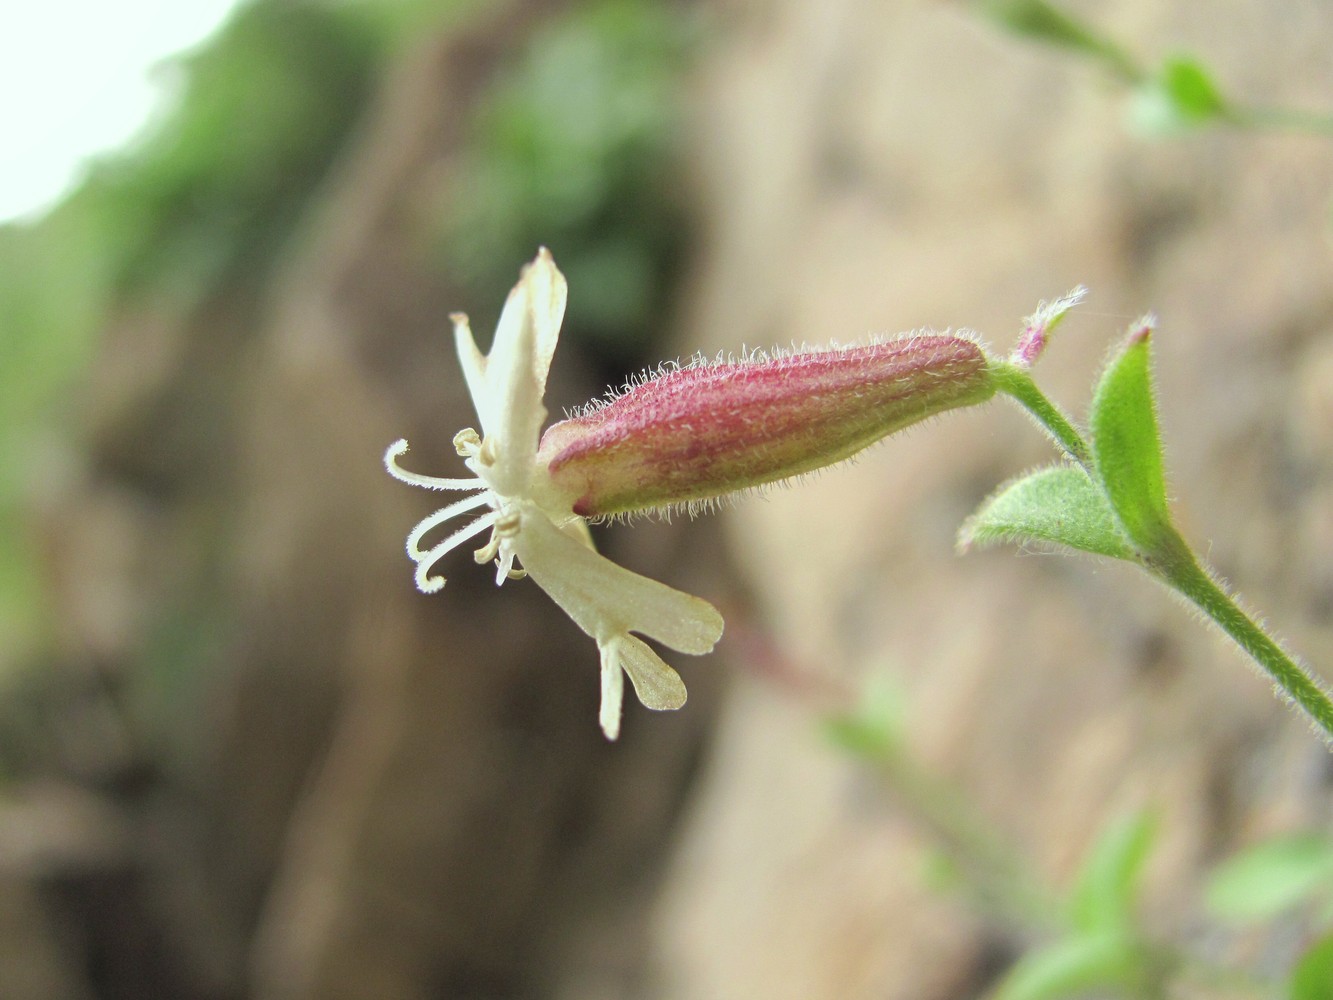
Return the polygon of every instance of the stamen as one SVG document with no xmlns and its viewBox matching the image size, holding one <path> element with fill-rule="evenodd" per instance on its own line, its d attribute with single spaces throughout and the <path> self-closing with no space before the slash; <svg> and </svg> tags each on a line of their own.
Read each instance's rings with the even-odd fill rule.
<svg viewBox="0 0 1333 1000">
<path fill-rule="evenodd" d="M 408 535 L 406 541 L 406 550 L 410 558 L 417 561 L 424 556 L 419 544 L 424 535 L 438 525 L 442 524 L 461 514 L 486 504 L 490 494 L 483 492 L 476 495 L 462 499 L 433 513 L 421 521 Z"/>
<path fill-rule="evenodd" d="M 496 585 L 501 586 L 508 579 L 512 579 L 514 571 L 512 569 L 516 554 L 511 546 L 501 546 L 500 556 L 496 561 L 497 570 L 496 575 Z"/>
<path fill-rule="evenodd" d="M 501 540 L 500 535 L 495 531 L 493 531 L 488 543 L 474 552 L 474 561 L 479 565 L 483 565 L 496 558 L 499 551 Z"/>
<path fill-rule="evenodd" d="M 497 516 L 495 512 L 489 512 L 457 531 L 444 541 L 431 548 L 420 557 L 414 576 L 418 589 L 424 593 L 432 593 L 441 589 L 445 583 L 445 578 L 441 576 L 429 577 L 429 571 L 440 558 L 470 538 L 491 527 L 494 523 Z"/>
<path fill-rule="evenodd" d="M 402 482 L 432 490 L 463 490 L 486 489 L 485 483 L 478 478 L 464 479 L 450 479 L 424 476 L 401 468 L 397 463 L 397 459 L 409 450 L 406 440 L 400 439 L 388 448 L 384 456 L 384 464 L 390 475 Z"/>
</svg>

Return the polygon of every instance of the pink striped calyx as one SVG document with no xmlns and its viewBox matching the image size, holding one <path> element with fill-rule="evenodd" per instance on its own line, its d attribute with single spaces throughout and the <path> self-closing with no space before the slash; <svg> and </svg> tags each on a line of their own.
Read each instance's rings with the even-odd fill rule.
<svg viewBox="0 0 1333 1000">
<path fill-rule="evenodd" d="M 766 355 L 722 362 L 697 362 L 641 380 L 616 397 L 549 427 L 541 438 L 536 465 L 546 468 L 551 488 L 565 497 L 576 515 L 592 518 L 650 510 L 697 509 L 723 496 L 800 475 L 840 462 L 893 432 L 950 409 L 986 402 L 997 391 L 989 360 L 977 341 L 963 334 L 913 334 L 862 346 Z"/>
</svg>

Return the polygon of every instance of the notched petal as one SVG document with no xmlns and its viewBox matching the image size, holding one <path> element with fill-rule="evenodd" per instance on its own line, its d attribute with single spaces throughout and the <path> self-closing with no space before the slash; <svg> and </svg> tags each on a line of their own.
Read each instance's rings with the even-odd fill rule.
<svg viewBox="0 0 1333 1000">
<path fill-rule="evenodd" d="M 647 708 L 655 710 L 677 710 L 687 702 L 687 692 L 684 683 L 677 672 L 663 661 L 653 650 L 640 640 L 632 636 L 626 636 L 617 642 L 617 651 L 620 665 L 629 676 L 640 702 Z"/>
<path fill-rule="evenodd" d="M 723 618 L 708 602 L 622 568 L 559 530 L 541 510 L 528 506 L 522 511 L 522 527 L 514 541 L 522 564 L 542 589 L 586 632 L 601 643 L 631 631 L 641 633 L 683 653 L 698 654 L 710 652 L 722 634 Z"/>
<path fill-rule="evenodd" d="M 599 722 L 606 738 L 613 741 L 618 738 L 622 714 L 623 692 L 623 677 L 614 642 L 600 647 L 601 657 L 601 700 L 599 712 Z"/>
</svg>

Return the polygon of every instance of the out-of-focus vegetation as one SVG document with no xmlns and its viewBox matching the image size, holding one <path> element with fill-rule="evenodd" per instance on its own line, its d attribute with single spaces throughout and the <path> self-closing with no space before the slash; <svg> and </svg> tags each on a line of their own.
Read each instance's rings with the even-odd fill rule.
<svg viewBox="0 0 1333 1000">
<path fill-rule="evenodd" d="M 139 142 L 92 165 L 80 187 L 42 221 L 0 227 L 0 519 L 13 529 L 0 532 L 0 668 L 15 663 L 51 626 L 39 595 L 36 542 L 20 527 L 42 498 L 32 494 L 30 472 L 49 450 L 37 446 L 77 427 L 81 380 L 98 378 L 86 369 L 100 332 L 125 313 L 178 317 L 218 296 L 241 301 L 260 290 L 323 179 L 354 131 L 383 71 L 394 55 L 424 35 L 477 16 L 485 6 L 465 0 L 441 4 L 421 0 L 263 0 L 241 7 L 212 41 L 162 68 L 177 97 L 175 107 Z M 680 246 L 680 216 L 673 167 L 674 87 L 691 34 L 679 12 L 651 0 L 608 0 L 573 7 L 513 60 L 468 126 L 460 169 L 439 205 L 437 265 L 470 302 L 500 301 L 516 266 L 539 243 L 553 244 L 579 293 L 578 330 L 627 363 L 637 362 L 645 331 L 656 326 Z"/>
<path fill-rule="evenodd" d="M 1201 889 L 1199 927 L 1211 919 L 1210 934 L 1166 934 L 1147 920 L 1143 878 L 1158 844 L 1161 824 L 1156 808 L 1109 815 L 1064 890 L 1055 888 L 1028 866 L 1022 847 L 1007 841 L 990 825 L 967 793 L 914 756 L 905 726 L 910 708 L 903 693 L 881 678 L 874 678 L 856 701 L 823 721 L 824 732 L 833 745 L 870 768 L 891 798 L 927 832 L 933 853 L 922 874 L 934 891 L 964 898 L 979 912 L 995 917 L 1026 943 L 1009 968 L 991 985 L 987 1000 L 1065 1000 L 1092 995 L 1139 1000 L 1176 994 L 1254 998 L 1283 996 L 1296 1000 L 1326 1000 L 1333 980 L 1333 839 L 1323 832 L 1282 835 L 1263 840 L 1223 860 L 1207 873 Z M 1302 929 L 1283 968 L 1248 969 L 1243 950 L 1217 950 L 1215 940 L 1239 941 L 1246 930 L 1282 920 Z"/>
<path fill-rule="evenodd" d="M 22 522 L 24 508 L 42 501 L 24 490 L 47 442 L 79 412 L 78 380 L 97 376 L 85 370 L 99 332 L 122 310 L 153 302 L 153 310 L 181 310 L 243 275 L 258 276 L 287 238 L 305 200 L 348 135 L 408 4 L 329 5 L 300 1 L 243 6 L 208 45 L 163 67 L 178 95 L 175 108 L 132 147 L 93 163 L 77 190 L 40 222 L 0 227 L 0 449 L 0 509 L 7 524 Z M 0 630 L 12 659 L 45 628 L 36 580 L 34 547 L 21 531 L 6 531 L 0 543 Z"/>
<path fill-rule="evenodd" d="M 1227 94 L 1206 65 L 1188 54 L 1169 54 L 1156 68 L 1134 56 L 1130 51 L 1090 22 L 1085 22 L 1045 0 L 972 0 L 979 13 L 1014 35 L 1066 51 L 1100 67 L 1112 81 L 1129 88 L 1132 98 L 1129 113 L 1131 123 L 1145 133 L 1168 134 L 1204 126 L 1289 130 L 1327 136 L 1333 134 L 1333 115 L 1294 109 L 1252 106 Z"/>
<path fill-rule="evenodd" d="M 646 338 L 662 328 L 668 291 L 682 247 L 682 179 L 676 154 L 680 74 L 697 31 L 697 21 L 677 8 L 649 0 L 607 0 L 579 7 L 545 31 L 481 103 L 470 127 L 461 169 L 468 182 L 453 185 L 441 207 L 440 244 L 451 279 L 466 283 L 470 302 L 501 302 L 513 279 L 514 262 L 528 259 L 537 243 L 550 243 L 578 297 L 571 335 L 592 341 L 595 351 L 621 370 L 641 364 Z M 473 327 L 484 332 L 494 317 L 477 315 Z"/>
</svg>

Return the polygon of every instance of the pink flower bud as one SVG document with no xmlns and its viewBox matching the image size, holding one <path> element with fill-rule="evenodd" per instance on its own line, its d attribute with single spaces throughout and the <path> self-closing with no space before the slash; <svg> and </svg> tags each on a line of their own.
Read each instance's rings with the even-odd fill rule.
<svg viewBox="0 0 1333 1000">
<path fill-rule="evenodd" d="M 1086 295 L 1086 288 L 1078 286 L 1065 295 L 1051 302 L 1041 301 L 1035 313 L 1025 319 L 1025 327 L 1009 361 L 1020 368 L 1029 368 L 1045 350 L 1051 334 L 1072 308 L 1082 302 Z"/>
<path fill-rule="evenodd" d="M 592 517 L 682 505 L 690 508 L 731 493 L 806 473 L 839 462 L 894 431 L 952 408 L 984 402 L 996 392 L 988 360 L 977 342 L 954 334 L 908 336 L 867 346 L 788 354 L 724 363 L 701 363 L 670 371 L 633 386 L 616 398 L 548 428 L 540 442 L 537 465 L 546 466 L 553 489 L 570 499 L 575 514 Z"/>
</svg>

